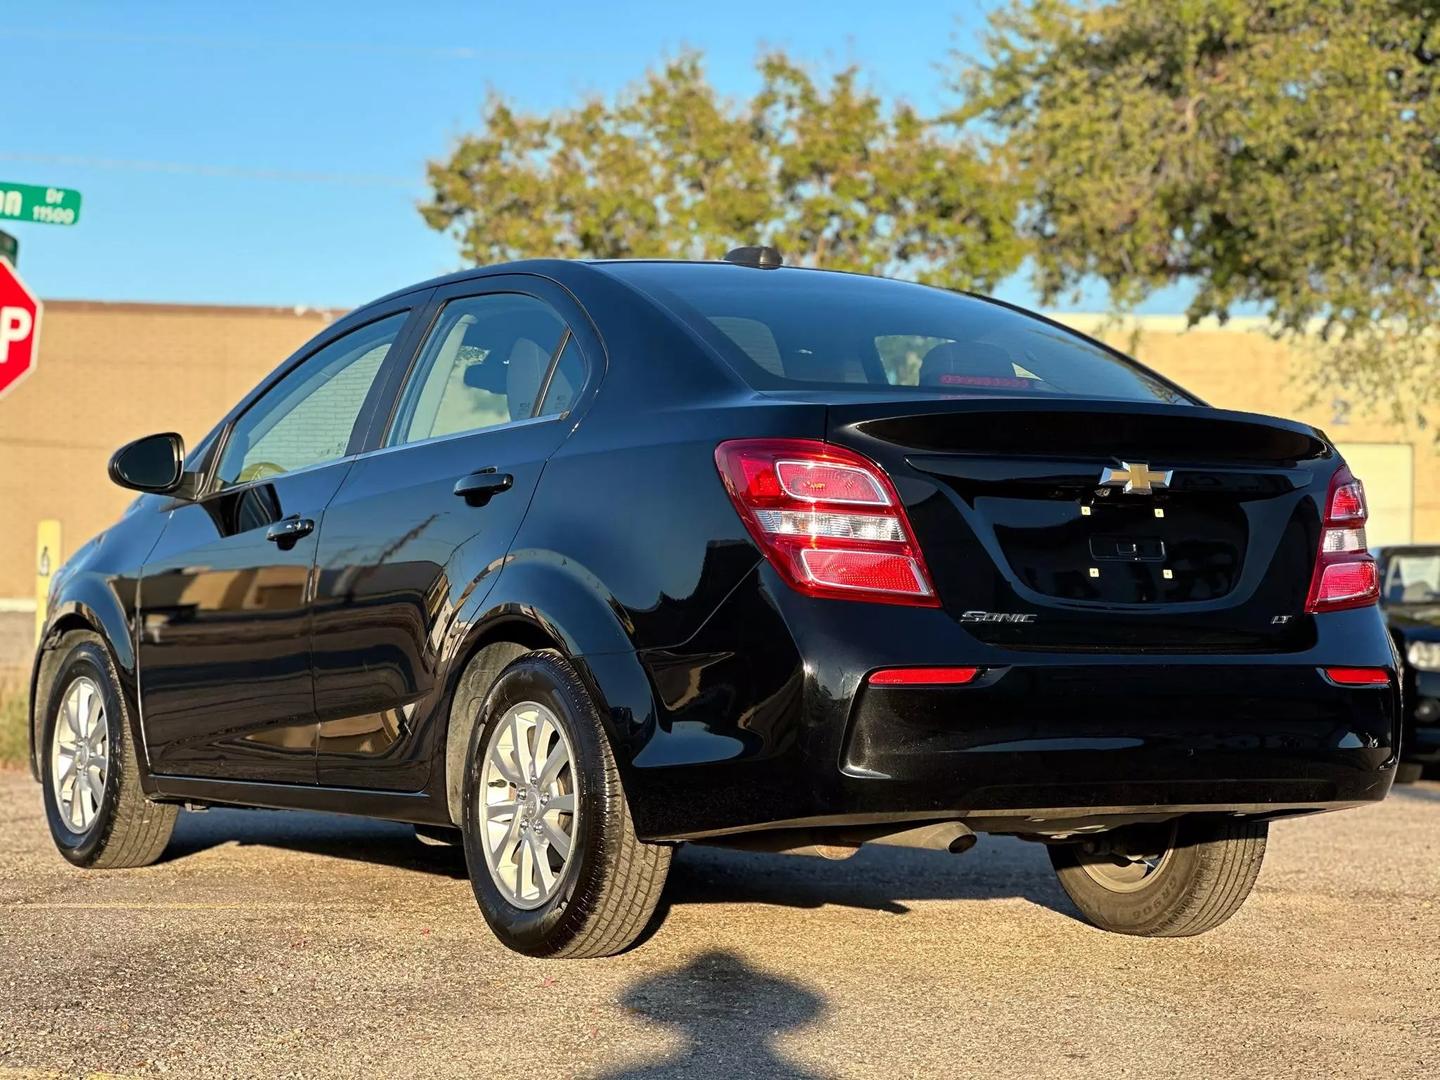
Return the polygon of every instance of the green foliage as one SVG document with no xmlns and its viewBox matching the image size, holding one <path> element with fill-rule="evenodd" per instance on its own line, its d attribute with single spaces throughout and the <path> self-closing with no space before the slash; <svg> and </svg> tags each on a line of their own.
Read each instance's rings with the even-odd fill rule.
<svg viewBox="0 0 1440 1080">
<path fill-rule="evenodd" d="M 1199 285 L 1188 317 L 1224 316 L 1237 303 L 1259 304 L 1279 334 L 1297 337 L 1318 328 L 1332 347 L 1324 377 L 1413 415 L 1440 398 L 1440 352 L 1432 326 L 1440 312 L 1440 45 L 1436 0 L 1117 0 L 1100 4 L 1054 0 L 1019 0 L 993 17 L 985 61 L 961 64 L 955 80 L 967 103 L 957 122 L 976 122 L 1013 157 L 1031 189 L 1022 228 L 1032 242 L 1037 282 L 1047 300 L 1071 291 L 1092 274 L 1104 280 L 1121 307 L 1181 278 Z"/>
<path fill-rule="evenodd" d="M 991 287 L 1018 267 L 1024 250 L 1013 226 L 1019 205 L 1001 153 L 983 153 L 951 125 L 936 124 L 903 105 L 892 108 L 861 86 L 855 68 L 845 69 L 822 85 L 780 53 L 760 60 L 761 88 L 748 102 L 726 101 L 708 83 L 700 57 L 686 54 L 610 101 L 596 99 L 540 117 L 520 113 L 498 96 L 486 102 L 480 131 L 461 138 L 448 159 L 428 166 L 433 196 L 419 208 L 429 226 L 454 234 L 465 259 L 483 263 L 534 256 L 714 258 L 740 244 L 769 243 L 781 248 L 789 262 L 900 275 L 954 287 Z"/>
</svg>

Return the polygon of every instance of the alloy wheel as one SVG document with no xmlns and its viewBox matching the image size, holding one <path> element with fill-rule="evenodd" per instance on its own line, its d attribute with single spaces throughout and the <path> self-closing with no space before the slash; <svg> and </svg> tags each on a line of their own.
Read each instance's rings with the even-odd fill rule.
<svg viewBox="0 0 1440 1080">
<path fill-rule="evenodd" d="M 490 732 L 482 764 L 479 816 L 486 863 L 495 885 L 510 904 L 526 910 L 540 907 L 557 893 L 571 855 L 578 822 L 574 752 L 568 736 L 554 713 L 541 703 L 526 701 L 509 707 Z"/>
<path fill-rule="evenodd" d="M 53 729 L 51 753 L 51 778 L 57 805 L 67 828 L 78 834 L 88 833 L 93 826 L 102 806 L 110 769 L 108 727 L 104 700 L 100 687 L 89 677 L 81 677 L 72 682 L 64 697 Z"/>
</svg>

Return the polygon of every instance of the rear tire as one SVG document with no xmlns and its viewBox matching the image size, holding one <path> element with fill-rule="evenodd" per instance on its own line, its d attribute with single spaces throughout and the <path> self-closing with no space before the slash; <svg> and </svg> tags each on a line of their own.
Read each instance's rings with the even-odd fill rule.
<svg viewBox="0 0 1440 1080">
<path fill-rule="evenodd" d="M 92 869 L 134 868 L 149 865 L 161 858 L 173 831 L 179 808 L 148 801 L 141 788 L 139 766 L 123 695 L 108 651 L 99 635 L 84 632 L 69 635 L 60 643 L 61 656 L 50 688 L 39 748 L 44 803 L 51 834 L 60 853 L 73 864 Z"/>
<path fill-rule="evenodd" d="M 485 697 L 466 755 L 463 794 L 463 832 L 467 864 L 477 902 L 492 931 L 508 948 L 532 956 L 575 958 L 605 957 L 624 951 L 644 933 L 660 898 L 671 861 L 672 847 L 638 840 L 614 758 L 593 697 L 573 666 L 552 649 L 523 654 L 503 670 Z"/>
<path fill-rule="evenodd" d="M 1249 895 L 1262 865 L 1269 823 L 1231 819 L 1184 818 L 1162 825 L 1131 826 L 1079 842 L 1048 846 L 1051 861 L 1063 888 L 1088 921 L 1102 929 L 1118 933 L 1154 937 L 1179 937 L 1204 933 L 1229 919 Z"/>
</svg>

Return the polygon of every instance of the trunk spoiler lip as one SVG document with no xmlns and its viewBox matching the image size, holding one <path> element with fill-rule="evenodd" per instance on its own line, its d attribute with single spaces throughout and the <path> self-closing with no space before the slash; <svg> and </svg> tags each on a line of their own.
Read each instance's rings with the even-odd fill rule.
<svg viewBox="0 0 1440 1080">
<path fill-rule="evenodd" d="M 826 407 L 826 439 L 842 443 L 853 441 L 859 449 L 883 444 L 902 450 L 909 459 L 932 456 L 979 459 L 1004 458 L 1034 464 L 1042 460 L 1118 462 L 1139 453 L 1145 461 L 1157 455 L 1168 463 L 1233 469 L 1244 465 L 1293 469 L 1305 462 L 1340 464 L 1342 458 L 1335 446 L 1318 427 L 1276 416 L 1194 406 L 1136 403 L 1101 399 L 957 401 L 939 398 L 904 403 L 899 409 L 893 399 L 865 403 L 831 403 Z M 993 446 L 980 428 L 963 438 L 915 439 L 916 431 L 903 431 L 908 422 L 929 423 L 931 434 L 941 434 L 934 420 L 949 415 L 991 418 L 992 423 L 1013 416 L 1018 421 L 1043 421 L 1044 417 L 1093 418 L 1101 431 L 1109 418 L 1147 420 L 1162 425 L 1171 420 L 1181 429 L 1212 428 L 1205 438 L 1218 448 L 1237 449 L 1261 431 L 1294 441 L 1273 459 L 1208 453 L 1163 451 L 1157 444 L 1148 459 L 1136 439 L 1115 435 L 1082 440 L 1080 444 L 1062 447 L 1039 440 L 1035 445 L 1016 445 L 1015 440 L 1002 438 Z M 1148 446 L 1151 440 L 1143 436 L 1138 441 Z M 1235 433 L 1233 440 L 1227 436 L 1227 428 Z"/>
<path fill-rule="evenodd" d="M 1181 405 L 1107 398 L 1039 398 L 1011 396 L 918 394 L 914 398 L 897 394 L 849 398 L 844 392 L 827 391 L 807 394 L 772 393 L 776 397 L 827 405 L 831 428 L 870 421 L 953 411 L 959 412 L 1074 413 L 1136 414 L 1270 426 L 1315 438 L 1333 452 L 1333 445 L 1321 429 L 1303 422 L 1267 414 L 1217 408 L 1206 405 Z"/>
</svg>

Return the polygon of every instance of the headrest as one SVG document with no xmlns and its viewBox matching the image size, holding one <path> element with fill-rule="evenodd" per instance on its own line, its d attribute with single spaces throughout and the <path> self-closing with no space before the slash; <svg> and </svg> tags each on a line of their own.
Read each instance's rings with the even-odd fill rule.
<svg viewBox="0 0 1440 1080">
<path fill-rule="evenodd" d="M 988 343 L 970 343 L 948 342 L 933 347 L 923 358 L 918 379 L 918 386 L 962 387 L 966 386 L 1028 388 L 1034 385 L 1033 381 L 1018 377 L 1007 351 L 1000 346 Z"/>
</svg>

